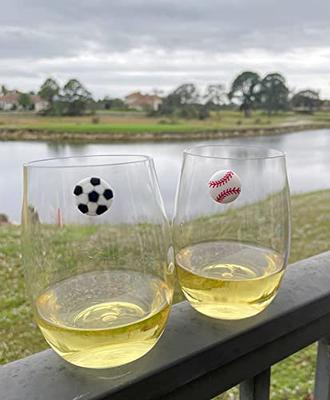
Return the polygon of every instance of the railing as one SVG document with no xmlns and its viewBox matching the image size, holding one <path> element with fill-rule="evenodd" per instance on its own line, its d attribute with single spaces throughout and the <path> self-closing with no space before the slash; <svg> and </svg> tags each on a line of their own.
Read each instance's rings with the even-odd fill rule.
<svg viewBox="0 0 330 400">
<path fill-rule="evenodd" d="M 329 343 L 326 338 L 330 336 L 330 251 L 289 266 L 279 293 L 274 302 L 263 313 L 256 317 L 235 322 L 218 321 L 204 317 L 196 312 L 185 302 L 174 306 L 166 331 L 156 347 L 146 356 L 130 366 L 111 370 L 89 370 L 72 367 L 49 350 L 6 365 L 0 368 L 0 399 L 5 400 L 117 400 L 182 399 L 197 400 L 210 399 L 216 395 L 240 383 L 240 400 L 269 400 L 270 377 L 272 365 L 319 339 L 315 392 L 315 400 L 330 400 L 330 356 Z"/>
</svg>

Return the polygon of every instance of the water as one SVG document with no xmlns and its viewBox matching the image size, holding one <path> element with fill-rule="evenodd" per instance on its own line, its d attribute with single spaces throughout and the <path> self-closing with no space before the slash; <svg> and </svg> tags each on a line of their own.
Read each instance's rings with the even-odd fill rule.
<svg viewBox="0 0 330 400">
<path fill-rule="evenodd" d="M 169 143 L 165 142 L 151 143 L 105 144 L 64 144 L 37 142 L 0 142 L 0 163 L 1 171 L 0 182 L 1 186 L 0 207 L 0 212 L 7 214 L 12 221 L 20 222 L 20 213 L 22 193 L 22 164 L 27 161 L 45 158 L 75 155 L 121 153 L 146 154 L 152 156 L 155 160 L 160 186 L 168 213 L 172 215 L 176 187 L 182 159 L 182 151 L 189 146 L 206 143 L 225 144 L 236 144 L 263 145 L 284 151 L 287 155 L 287 162 L 290 185 L 292 193 L 306 192 L 321 189 L 330 188 L 330 130 L 318 130 L 293 133 L 275 136 L 248 138 L 236 138 L 202 142 L 179 142 Z"/>
</svg>

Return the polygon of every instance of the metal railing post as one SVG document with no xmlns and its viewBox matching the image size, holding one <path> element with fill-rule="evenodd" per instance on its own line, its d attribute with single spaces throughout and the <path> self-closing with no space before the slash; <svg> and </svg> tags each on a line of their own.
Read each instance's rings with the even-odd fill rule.
<svg viewBox="0 0 330 400">
<path fill-rule="evenodd" d="M 270 392 L 270 384 L 271 368 L 269 368 L 252 378 L 241 383 L 240 386 L 240 400 L 269 400 Z"/>
<path fill-rule="evenodd" d="M 322 338 L 318 343 L 317 361 L 316 368 L 315 381 L 314 400 L 330 400 L 330 342 L 329 338 Z"/>
</svg>

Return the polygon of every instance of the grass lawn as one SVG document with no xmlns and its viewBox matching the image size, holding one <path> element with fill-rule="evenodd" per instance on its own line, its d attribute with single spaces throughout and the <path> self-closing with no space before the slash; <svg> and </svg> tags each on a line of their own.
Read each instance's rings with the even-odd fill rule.
<svg viewBox="0 0 330 400">
<path fill-rule="evenodd" d="M 0 365 L 23 357 L 46 348 L 47 346 L 38 330 L 32 321 L 30 306 L 25 299 L 24 283 L 20 257 L 20 227 L 3 224 L 0 228 L 0 333 L 1 340 L 0 345 Z M 292 196 L 292 248 L 290 261 L 293 262 L 330 249 L 330 190 Z M 276 400 L 295 399 L 299 400 L 306 399 L 312 388 L 315 363 L 315 344 L 273 367 L 272 382 L 272 399 Z M 236 394 L 220 396 L 222 398 L 233 399 Z"/>
<path fill-rule="evenodd" d="M 67 117 L 44 117 L 29 113 L 18 112 L 4 113 L 0 113 L 0 129 L 15 130 L 28 130 L 56 132 L 63 133 L 119 133 L 123 134 L 138 133 L 166 133 L 177 132 L 177 133 L 210 131 L 253 128 L 268 128 L 286 125 L 321 124 L 330 124 L 330 112 L 319 112 L 312 115 L 299 115 L 292 112 L 280 113 L 269 117 L 264 113 L 260 111 L 255 111 L 251 118 L 244 118 L 240 112 L 224 110 L 219 113 L 213 113 L 211 117 L 204 121 L 196 120 L 171 120 L 167 118 L 148 118 L 142 113 L 137 112 L 133 113 L 131 112 L 103 113 L 97 114 L 97 123 L 95 123 L 95 116 Z"/>
</svg>

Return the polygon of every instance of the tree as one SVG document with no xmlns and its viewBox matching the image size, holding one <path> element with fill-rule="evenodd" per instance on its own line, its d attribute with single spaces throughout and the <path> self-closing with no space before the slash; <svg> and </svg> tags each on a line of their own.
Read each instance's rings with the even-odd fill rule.
<svg viewBox="0 0 330 400">
<path fill-rule="evenodd" d="M 3 95 L 6 95 L 8 92 L 8 90 L 5 85 L 1 85 L 0 93 Z"/>
<path fill-rule="evenodd" d="M 287 109 L 288 105 L 288 98 L 289 90 L 286 84 L 285 78 L 281 74 L 277 73 L 269 73 L 263 78 L 261 82 L 260 93 L 260 99 L 261 107 L 266 110 L 269 116 L 275 111 L 283 110 Z"/>
<path fill-rule="evenodd" d="M 204 99 L 206 102 L 207 107 L 211 109 L 217 109 L 222 105 L 225 103 L 226 95 L 224 85 L 220 84 L 212 84 L 207 87 L 206 92 L 204 96 Z"/>
<path fill-rule="evenodd" d="M 298 92 L 292 97 L 291 102 L 292 106 L 297 109 L 304 112 L 312 113 L 320 107 L 321 101 L 318 92 L 310 89 L 306 89 Z"/>
<path fill-rule="evenodd" d="M 49 103 L 50 107 L 51 108 L 55 99 L 59 97 L 60 91 L 60 87 L 57 82 L 53 79 L 52 78 L 48 78 L 41 86 L 38 93 L 40 97 L 41 97 Z"/>
<path fill-rule="evenodd" d="M 208 110 L 201 110 L 202 106 L 204 109 L 205 107 L 198 103 L 200 98 L 199 92 L 197 88 L 194 84 L 189 83 L 181 85 L 172 92 L 166 97 L 164 98 L 162 103 L 157 111 L 153 111 L 148 114 L 151 115 L 164 115 L 175 116 L 185 118 L 206 118 L 208 114 Z"/>
<path fill-rule="evenodd" d="M 123 110 L 128 109 L 128 107 L 124 101 L 122 99 L 118 98 L 113 98 L 115 99 L 111 99 L 111 107 L 109 108 L 115 109 L 119 109 Z"/>
<path fill-rule="evenodd" d="M 250 117 L 252 108 L 257 104 L 259 100 L 260 90 L 260 78 L 258 74 L 254 72 L 250 71 L 245 71 L 236 77 L 232 84 L 231 89 L 228 95 L 230 100 L 236 100 L 240 103 L 240 108 L 244 113 L 245 117 Z"/>
<path fill-rule="evenodd" d="M 197 88 L 194 84 L 190 83 L 185 84 L 181 85 L 170 94 L 176 101 L 179 105 L 185 104 L 189 104 L 198 103 L 199 99 L 199 93 Z"/>
<path fill-rule="evenodd" d="M 103 99 L 98 101 L 98 104 L 102 107 L 100 108 L 108 110 L 111 109 L 118 109 L 123 110 L 128 108 L 124 101 L 122 99 L 118 98 L 110 98 L 109 96 L 105 96 Z"/>
<path fill-rule="evenodd" d="M 62 100 L 64 107 L 63 113 L 67 115 L 80 115 L 86 110 L 87 106 L 91 104 L 93 100 L 90 92 L 76 79 L 70 79 L 66 84 L 63 89 L 63 93 Z"/>
<path fill-rule="evenodd" d="M 101 106 L 103 108 L 107 110 L 111 109 L 112 107 L 112 100 L 109 96 L 105 96 L 103 99 L 98 101 L 98 102 Z"/>
<path fill-rule="evenodd" d="M 29 95 L 25 93 L 21 93 L 19 98 L 18 101 L 19 105 L 25 110 L 30 109 L 32 105 L 32 101 L 31 100 L 30 95 Z"/>
</svg>

